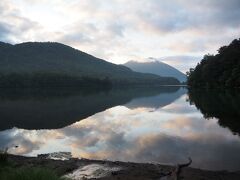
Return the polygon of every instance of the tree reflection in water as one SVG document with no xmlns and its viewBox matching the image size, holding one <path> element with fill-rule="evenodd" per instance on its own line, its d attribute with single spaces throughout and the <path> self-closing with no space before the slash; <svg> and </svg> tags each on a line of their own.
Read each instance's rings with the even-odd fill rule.
<svg viewBox="0 0 240 180">
<path fill-rule="evenodd" d="M 238 91 L 239 90 L 211 90 L 203 89 L 199 90 L 195 89 L 189 89 L 188 93 L 189 97 L 189 100 L 190 104 L 194 104 L 195 105 L 197 109 L 199 109 L 206 119 L 213 118 L 217 118 L 220 125 L 224 127 L 228 127 L 234 134 L 240 134 L 240 95 Z"/>
</svg>

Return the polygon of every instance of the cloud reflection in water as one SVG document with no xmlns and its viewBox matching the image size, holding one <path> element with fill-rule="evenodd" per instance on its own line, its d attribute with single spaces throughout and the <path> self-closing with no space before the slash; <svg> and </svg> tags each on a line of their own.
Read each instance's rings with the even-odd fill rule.
<svg viewBox="0 0 240 180">
<path fill-rule="evenodd" d="M 2 148 L 16 143 L 20 148 L 12 151 L 12 153 L 34 156 L 41 153 L 47 153 L 57 151 L 71 151 L 75 157 L 80 157 L 96 159 L 105 159 L 127 161 L 143 162 L 176 163 L 184 161 L 190 156 L 193 160 L 192 166 L 209 169 L 217 169 L 240 170 L 240 139 L 238 135 L 234 135 L 228 128 L 224 128 L 219 125 L 217 119 L 204 119 L 201 113 L 194 106 L 190 106 L 186 100 L 187 96 L 183 95 L 178 99 L 170 104 L 162 107 L 152 107 L 150 106 L 144 107 L 142 103 L 140 107 L 135 106 L 130 108 L 127 106 L 117 106 L 73 124 L 64 128 L 55 130 L 24 130 L 16 128 L 0 132 L 0 144 Z"/>
</svg>

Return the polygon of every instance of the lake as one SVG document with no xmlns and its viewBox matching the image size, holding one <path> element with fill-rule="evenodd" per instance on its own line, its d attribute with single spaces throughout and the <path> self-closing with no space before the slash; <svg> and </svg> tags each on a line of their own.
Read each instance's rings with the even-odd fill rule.
<svg viewBox="0 0 240 180">
<path fill-rule="evenodd" d="M 240 170 L 240 96 L 238 92 L 232 91 L 188 90 L 183 87 L 166 87 L 142 88 L 130 88 L 106 90 L 72 89 L 16 89 L 0 89 L 0 148 L 11 147 L 18 144 L 18 148 L 9 150 L 10 153 L 28 156 L 35 156 L 39 154 L 62 151 L 71 152 L 74 157 L 96 159 L 103 159 L 125 161 L 171 164 L 186 162 L 189 156 L 193 159 L 192 167 L 213 170 Z"/>
</svg>

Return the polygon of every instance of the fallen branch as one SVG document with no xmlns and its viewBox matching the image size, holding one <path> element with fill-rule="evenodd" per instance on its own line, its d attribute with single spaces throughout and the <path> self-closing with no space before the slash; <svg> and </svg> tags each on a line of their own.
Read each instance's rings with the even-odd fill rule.
<svg viewBox="0 0 240 180">
<path fill-rule="evenodd" d="M 178 180 L 181 172 L 182 168 L 187 167 L 192 163 L 192 160 L 189 156 L 188 160 L 189 158 L 189 162 L 184 164 L 178 164 L 176 167 L 174 172 L 172 173 L 175 175 L 175 179 Z"/>
<path fill-rule="evenodd" d="M 177 164 L 175 168 L 173 170 L 166 173 L 163 173 L 163 175 L 164 179 L 169 180 L 180 180 L 180 174 L 182 170 L 184 167 L 188 167 L 190 164 L 191 166 L 192 160 L 189 156 L 188 160 L 189 158 L 189 162 L 182 164 Z"/>
</svg>

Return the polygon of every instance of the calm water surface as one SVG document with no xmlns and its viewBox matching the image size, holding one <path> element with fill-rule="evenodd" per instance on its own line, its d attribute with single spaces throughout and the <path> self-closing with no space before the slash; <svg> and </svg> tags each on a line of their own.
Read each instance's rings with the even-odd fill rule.
<svg viewBox="0 0 240 180">
<path fill-rule="evenodd" d="M 10 150 L 11 153 L 29 156 L 35 156 L 39 154 L 60 151 L 67 151 L 72 152 L 73 156 L 94 159 L 103 159 L 140 162 L 154 162 L 166 164 L 185 162 L 189 156 L 193 159 L 192 167 L 214 170 L 240 170 L 240 117 L 240 97 L 237 92 L 193 91 L 178 87 L 164 87 L 160 88 L 143 88 L 105 91 L 61 90 L 0 90 L 0 148 L 8 147 L 19 144 L 19 148 Z"/>
</svg>

